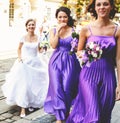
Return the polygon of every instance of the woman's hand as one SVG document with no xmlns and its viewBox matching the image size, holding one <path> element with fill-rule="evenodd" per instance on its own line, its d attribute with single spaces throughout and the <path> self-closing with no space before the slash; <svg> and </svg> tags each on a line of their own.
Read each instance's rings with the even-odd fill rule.
<svg viewBox="0 0 120 123">
<path fill-rule="evenodd" d="M 116 101 L 120 100 L 120 85 L 118 85 L 116 89 Z"/>
<path fill-rule="evenodd" d="M 18 58 L 18 62 L 22 62 L 24 61 L 20 58 Z"/>
<path fill-rule="evenodd" d="M 81 51 L 77 51 L 77 54 L 78 58 L 82 58 L 83 54 L 82 56 L 83 53 L 83 50 L 79 50 Z"/>
<path fill-rule="evenodd" d="M 57 26 L 56 31 L 59 33 L 61 29 L 67 25 L 67 23 L 61 23 Z"/>
</svg>

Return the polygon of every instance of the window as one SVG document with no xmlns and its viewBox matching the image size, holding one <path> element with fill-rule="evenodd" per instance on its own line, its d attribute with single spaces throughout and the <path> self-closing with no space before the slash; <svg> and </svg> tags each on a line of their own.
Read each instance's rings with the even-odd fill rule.
<svg viewBox="0 0 120 123">
<path fill-rule="evenodd" d="M 14 19 L 14 3 L 12 2 L 10 2 L 9 7 L 9 26 L 12 26 Z"/>
</svg>

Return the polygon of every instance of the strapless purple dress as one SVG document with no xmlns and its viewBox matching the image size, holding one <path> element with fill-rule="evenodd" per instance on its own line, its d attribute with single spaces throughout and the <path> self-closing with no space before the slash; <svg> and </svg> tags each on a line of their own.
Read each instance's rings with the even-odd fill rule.
<svg viewBox="0 0 120 123">
<path fill-rule="evenodd" d="M 88 67 L 87 65 L 82 68 L 79 78 L 79 90 L 72 110 L 67 120 L 67 123 L 110 123 L 112 109 L 113 109 L 115 102 L 115 94 L 116 84 L 115 67 L 115 63 L 116 45 L 116 41 L 114 37 L 115 36 L 97 36 L 90 34 L 92 35 L 88 38 L 86 43 L 93 41 L 94 41 L 101 45 L 103 52 L 102 57 L 98 60 L 94 62 Z"/>
<path fill-rule="evenodd" d="M 59 38 L 59 44 L 58 46 L 53 53 L 50 59 L 49 64 L 49 86 L 47 96 L 44 105 L 44 109 L 47 113 L 55 115 L 57 120 L 65 120 L 67 115 L 68 115 L 70 108 L 71 105 L 73 100 L 76 96 L 78 91 L 78 86 L 80 69 L 80 65 L 78 60 L 75 54 L 74 53 L 71 55 L 69 54 L 71 47 L 71 41 L 73 40 L 72 36 L 70 36 L 68 37 L 63 39 Z"/>
</svg>

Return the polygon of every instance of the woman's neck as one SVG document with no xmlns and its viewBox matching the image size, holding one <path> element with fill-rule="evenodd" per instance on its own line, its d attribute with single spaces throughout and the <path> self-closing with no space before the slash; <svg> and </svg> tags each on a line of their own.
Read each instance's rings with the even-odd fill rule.
<svg viewBox="0 0 120 123">
<path fill-rule="evenodd" d="M 109 18 L 107 19 L 102 18 L 98 18 L 95 22 L 94 24 L 98 25 L 100 27 L 106 26 L 110 24 L 111 22 Z"/>
<path fill-rule="evenodd" d="M 35 36 L 34 32 L 28 32 L 28 34 L 27 35 L 31 37 Z"/>
<path fill-rule="evenodd" d="M 31 42 L 36 42 L 37 40 L 37 38 L 35 34 L 34 33 L 30 33 L 28 32 L 25 38 L 26 38 L 26 41 Z"/>
</svg>

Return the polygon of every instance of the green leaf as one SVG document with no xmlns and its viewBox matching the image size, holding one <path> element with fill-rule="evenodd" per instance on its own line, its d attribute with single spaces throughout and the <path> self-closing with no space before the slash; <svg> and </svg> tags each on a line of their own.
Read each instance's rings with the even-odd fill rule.
<svg viewBox="0 0 120 123">
<path fill-rule="evenodd" d="M 79 39 L 79 34 L 75 32 L 73 32 L 72 35 L 73 38 L 75 38 Z"/>
</svg>

